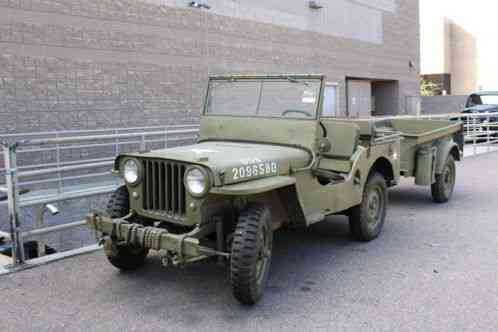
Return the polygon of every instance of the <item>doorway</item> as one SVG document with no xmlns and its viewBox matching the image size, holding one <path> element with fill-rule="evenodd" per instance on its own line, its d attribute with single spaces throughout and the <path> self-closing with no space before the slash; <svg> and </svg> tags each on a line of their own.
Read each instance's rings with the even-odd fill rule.
<svg viewBox="0 0 498 332">
<path fill-rule="evenodd" d="M 393 80 L 371 79 L 351 79 L 347 79 L 347 108 L 348 116 L 354 118 L 362 118 L 374 116 L 389 115 L 394 115 L 399 113 L 399 94 L 398 81 Z"/>
<path fill-rule="evenodd" d="M 372 116 L 391 115 L 395 115 L 400 113 L 399 102 L 399 96 L 398 81 L 388 80 L 377 80 L 371 82 L 372 88 Z"/>
</svg>

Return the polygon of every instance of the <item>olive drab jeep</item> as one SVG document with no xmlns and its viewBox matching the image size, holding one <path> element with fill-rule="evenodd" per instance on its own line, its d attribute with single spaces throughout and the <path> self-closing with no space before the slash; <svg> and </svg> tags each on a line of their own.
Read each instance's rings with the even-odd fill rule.
<svg viewBox="0 0 498 332">
<path fill-rule="evenodd" d="M 134 270 L 143 265 L 149 250 L 158 251 L 163 263 L 178 266 L 214 257 L 229 263 L 232 290 L 236 299 L 245 304 L 254 304 L 261 298 L 269 275 L 274 232 L 281 227 L 304 228 L 335 214 L 348 215 L 352 236 L 359 241 L 369 241 L 378 237 L 384 224 L 388 207 L 388 188 L 397 184 L 401 176 L 414 177 L 417 185 L 430 186 L 434 202 L 442 203 L 451 199 L 456 177 L 455 161 L 461 160 L 463 143 L 461 123 L 393 117 L 361 119 L 334 118 L 325 116 L 324 105 L 328 105 L 324 95 L 325 77 L 321 75 L 277 75 L 273 76 L 231 76 L 210 78 L 197 141 L 194 145 L 118 155 L 113 172 L 123 178 L 125 184 L 112 194 L 106 212 L 88 215 L 88 225 L 101 233 L 105 252 L 111 264 L 122 270 Z"/>
</svg>

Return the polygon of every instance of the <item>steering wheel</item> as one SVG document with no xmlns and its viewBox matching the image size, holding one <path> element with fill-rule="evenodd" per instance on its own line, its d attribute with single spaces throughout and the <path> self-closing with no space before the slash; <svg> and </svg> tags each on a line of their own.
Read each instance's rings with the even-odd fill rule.
<svg viewBox="0 0 498 332">
<path fill-rule="evenodd" d="M 288 109 L 290 110 L 285 110 L 282 114 L 282 116 L 285 116 L 290 113 L 296 113 L 303 114 L 308 117 L 313 117 L 311 113 L 302 110 L 298 110 Z"/>
</svg>

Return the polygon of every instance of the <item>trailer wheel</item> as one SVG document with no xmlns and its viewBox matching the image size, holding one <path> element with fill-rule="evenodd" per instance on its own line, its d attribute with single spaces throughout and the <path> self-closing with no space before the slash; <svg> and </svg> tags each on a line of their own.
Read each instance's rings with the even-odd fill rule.
<svg viewBox="0 0 498 332">
<path fill-rule="evenodd" d="M 449 201 L 453 193 L 455 184 L 456 176 L 456 170 L 454 157 L 450 154 L 447 159 L 444 166 L 443 170 L 441 174 L 436 174 L 436 182 L 431 185 L 431 191 L 433 199 L 436 203 L 444 203 Z"/>
<path fill-rule="evenodd" d="M 129 245 L 119 245 L 111 239 L 107 239 L 104 247 L 106 255 L 110 263 L 118 269 L 130 271 L 135 270 L 142 266 L 148 253 L 148 249 Z M 107 205 L 107 214 L 112 218 L 120 218 L 126 216 L 129 212 L 129 194 L 126 187 L 122 186 L 115 190 L 111 196 Z"/>
<path fill-rule="evenodd" d="M 262 297 L 268 276 L 270 267 L 272 250 L 272 241 L 273 234 L 271 224 L 271 217 L 269 209 L 263 205 L 255 204 L 251 204 L 240 214 L 233 237 L 231 255 L 230 271 L 231 277 L 231 281 L 234 297 L 243 304 L 253 305 Z"/>
<path fill-rule="evenodd" d="M 378 237 L 382 229 L 386 215 L 388 200 L 387 184 L 385 178 L 379 173 L 374 173 L 369 176 L 364 190 L 362 202 L 350 210 L 349 219 L 350 230 L 352 234 L 357 240 L 364 241 L 370 241 Z"/>
</svg>

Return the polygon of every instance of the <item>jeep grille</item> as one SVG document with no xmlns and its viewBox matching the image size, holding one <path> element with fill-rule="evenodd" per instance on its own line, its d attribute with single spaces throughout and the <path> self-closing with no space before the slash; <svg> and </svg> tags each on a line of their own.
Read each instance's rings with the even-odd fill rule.
<svg viewBox="0 0 498 332">
<path fill-rule="evenodd" d="M 158 160 L 143 160 L 142 163 L 144 172 L 143 187 L 143 209 L 148 211 L 161 213 L 165 212 L 169 214 L 180 215 L 185 214 L 186 206 L 186 194 L 183 179 L 186 168 L 185 164 L 170 161 Z"/>
</svg>

